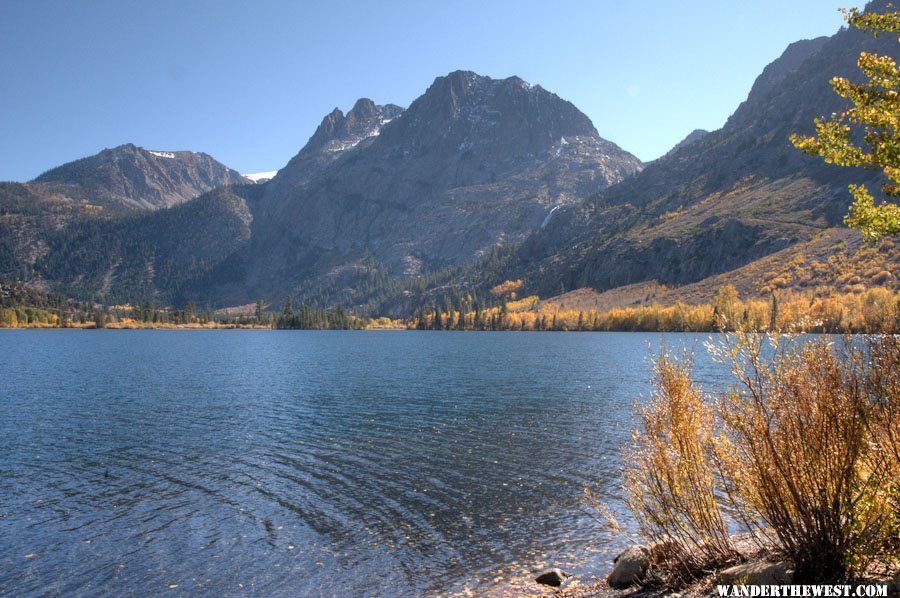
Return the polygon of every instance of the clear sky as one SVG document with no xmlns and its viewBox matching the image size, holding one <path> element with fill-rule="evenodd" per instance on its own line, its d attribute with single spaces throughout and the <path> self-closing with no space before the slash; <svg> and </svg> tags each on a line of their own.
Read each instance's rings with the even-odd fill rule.
<svg viewBox="0 0 900 598">
<path fill-rule="evenodd" d="M 128 141 L 151 149 L 204 151 L 245 174 L 282 167 L 305 143 L 325 114 L 337 106 L 346 112 L 360 96 L 407 106 L 438 76 L 460 68 L 495 77 L 518 75 L 571 101 L 590 117 L 601 134 L 644 160 L 656 158 L 695 128 L 718 129 L 746 96 L 756 76 L 794 40 L 835 33 L 842 23 L 837 7 L 864 5 L 850 0 L 710 0 L 578 1 L 516 0 L 391 1 L 145 0 L 0 0 L 0 180 L 27 180 L 54 166 Z"/>
</svg>

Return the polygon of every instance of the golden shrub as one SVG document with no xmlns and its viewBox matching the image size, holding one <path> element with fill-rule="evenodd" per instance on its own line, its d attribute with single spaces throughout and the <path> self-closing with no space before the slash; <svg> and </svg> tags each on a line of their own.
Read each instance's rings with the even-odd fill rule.
<svg viewBox="0 0 900 598">
<path fill-rule="evenodd" d="M 847 339 L 839 348 L 820 340 L 779 345 L 777 339 L 742 333 L 729 336 L 714 354 L 730 364 L 736 385 L 716 398 L 703 394 L 691 380 L 689 361 L 677 361 L 664 354 L 656 360 L 653 398 L 639 413 L 639 425 L 625 459 L 624 476 L 629 505 L 644 533 L 652 539 L 675 539 L 692 558 L 674 564 L 676 580 L 690 579 L 710 567 L 733 560 L 736 554 L 726 531 L 737 525 L 767 539 L 795 563 L 795 582 L 818 583 L 842 581 L 864 573 L 872 560 L 889 560 L 900 548 L 897 532 L 900 521 L 900 338 L 891 334 L 869 336 L 862 347 L 858 340 Z"/>
</svg>

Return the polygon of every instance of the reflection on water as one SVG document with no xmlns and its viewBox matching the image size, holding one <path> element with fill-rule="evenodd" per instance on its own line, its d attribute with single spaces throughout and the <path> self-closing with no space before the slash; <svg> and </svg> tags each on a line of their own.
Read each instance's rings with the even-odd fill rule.
<svg viewBox="0 0 900 598">
<path fill-rule="evenodd" d="M 0 339 L 0 594 L 56 593 L 139 595 L 164 591 L 235 595 L 392 595 L 500 592 L 545 564 L 561 565 L 575 573 L 602 572 L 622 541 L 603 529 L 583 502 L 585 483 L 619 509 L 618 455 L 631 427 L 631 403 L 648 392 L 646 355 L 663 335 L 596 333 L 477 333 L 226 331 L 2 331 Z M 724 372 L 703 355 L 703 335 L 666 335 L 668 346 L 696 349 L 698 378 L 714 384 Z"/>
</svg>

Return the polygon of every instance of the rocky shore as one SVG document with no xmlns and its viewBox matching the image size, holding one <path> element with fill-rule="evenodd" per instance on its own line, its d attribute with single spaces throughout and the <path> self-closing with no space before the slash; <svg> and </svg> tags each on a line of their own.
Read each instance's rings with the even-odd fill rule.
<svg viewBox="0 0 900 598">
<path fill-rule="evenodd" d="M 545 592 L 533 595 L 529 598 L 599 598 L 622 597 L 699 596 L 716 595 L 716 585 L 781 585 L 793 583 L 793 568 L 791 563 L 753 541 L 749 535 L 733 536 L 734 543 L 741 555 L 741 562 L 710 572 L 705 576 L 686 585 L 673 586 L 662 581 L 667 577 L 664 567 L 658 564 L 665 561 L 664 553 L 671 548 L 663 541 L 648 546 L 633 545 L 621 552 L 613 561 L 611 570 L 603 581 L 582 585 L 577 578 L 558 568 L 547 569 L 536 576 L 534 581 L 547 587 Z M 900 597 L 900 572 L 895 565 L 884 565 L 873 568 L 861 584 L 888 584 L 888 596 Z"/>
</svg>

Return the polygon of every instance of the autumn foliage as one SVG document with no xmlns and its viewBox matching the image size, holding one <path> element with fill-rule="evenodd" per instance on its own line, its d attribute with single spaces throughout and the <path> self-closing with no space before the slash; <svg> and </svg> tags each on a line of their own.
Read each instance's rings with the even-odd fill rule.
<svg viewBox="0 0 900 598">
<path fill-rule="evenodd" d="M 691 379 L 690 362 L 664 354 L 656 360 L 654 396 L 639 413 L 639 425 L 625 460 L 625 483 L 630 507 L 647 537 L 679 547 L 674 553 L 687 556 L 668 562 L 670 582 L 683 582 L 701 576 L 736 558 L 728 530 L 748 530 L 760 547 L 792 560 L 795 582 L 805 583 L 844 581 L 864 574 L 873 562 L 890 563 L 900 549 L 900 443 L 900 338 L 891 334 L 869 336 L 865 341 L 847 338 L 843 343 L 780 341 L 775 337 L 740 334 L 729 337 L 713 352 L 732 367 L 734 387 L 716 396 L 705 394 Z"/>
<path fill-rule="evenodd" d="M 860 292 L 835 293 L 824 296 L 786 290 L 772 293 L 768 298 L 742 300 L 732 285 L 726 285 L 719 289 L 709 303 L 662 305 L 655 304 L 611 309 L 607 311 L 562 309 L 541 302 L 535 295 L 484 308 L 429 310 L 418 313 L 409 323 L 410 328 L 436 330 L 618 331 L 699 332 L 741 330 L 755 332 L 769 331 L 838 333 L 853 332 L 877 332 L 895 326 L 900 315 L 900 296 L 891 289 L 879 287 Z"/>
</svg>

